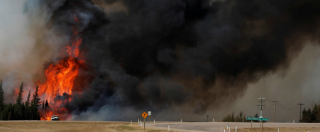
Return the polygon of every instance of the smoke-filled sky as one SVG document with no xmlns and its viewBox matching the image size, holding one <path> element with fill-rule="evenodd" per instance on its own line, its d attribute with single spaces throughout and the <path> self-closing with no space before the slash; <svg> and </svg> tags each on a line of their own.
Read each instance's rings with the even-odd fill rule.
<svg viewBox="0 0 320 132">
<path fill-rule="evenodd" d="M 318 80 L 320 76 L 318 67 L 320 63 L 319 56 L 320 50 L 318 42 L 319 32 L 320 2 L 313 0 L 284 0 L 278 1 L 268 0 L 118 0 L 0 0 L 0 79 L 3 79 L 7 101 L 11 103 L 13 91 L 23 81 L 29 89 L 34 89 L 38 81 L 45 82 L 44 72 L 49 64 L 54 64 L 65 57 L 61 52 L 71 38 L 73 28 L 77 25 L 82 42 L 79 52 L 85 61 L 85 65 L 81 67 L 79 73 L 74 82 L 74 90 L 84 89 L 82 93 L 72 95 L 72 101 L 65 106 L 71 113 L 74 120 L 132 120 L 138 118 L 143 111 L 151 110 L 159 120 L 176 120 L 182 118 L 191 121 L 198 121 L 205 120 L 207 114 L 218 120 L 233 111 L 237 113 L 242 110 L 248 116 L 253 116 L 256 112 L 256 98 L 261 97 L 267 98 L 266 108 L 264 116 L 272 119 L 273 111 L 273 104 L 269 101 L 274 100 L 280 101 L 277 113 L 277 121 L 290 121 L 299 117 L 298 103 L 302 102 L 307 107 L 319 102 Z M 75 22 L 74 15 L 78 18 L 80 22 Z"/>
</svg>

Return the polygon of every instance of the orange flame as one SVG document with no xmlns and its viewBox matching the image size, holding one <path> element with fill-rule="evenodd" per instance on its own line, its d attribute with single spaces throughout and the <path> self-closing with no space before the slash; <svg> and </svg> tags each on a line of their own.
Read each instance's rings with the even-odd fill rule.
<svg viewBox="0 0 320 132">
<path fill-rule="evenodd" d="M 49 100 L 47 101 L 50 102 L 50 107 L 45 110 L 41 110 L 40 113 L 42 115 L 41 120 L 50 120 L 52 115 L 59 115 L 60 119 L 64 120 L 71 117 L 66 109 L 61 106 L 67 102 L 55 101 L 54 98 L 58 96 L 63 96 L 64 93 L 68 95 L 72 95 L 73 91 L 74 81 L 77 76 L 78 76 L 79 72 L 79 67 L 85 62 L 79 56 L 79 47 L 82 43 L 82 39 L 78 35 L 77 28 L 73 28 L 73 33 L 71 41 L 71 46 L 67 46 L 63 49 L 68 53 L 66 58 L 61 60 L 56 64 L 52 64 L 45 70 L 46 80 L 45 84 L 39 84 L 39 95 L 45 95 L 45 100 Z M 78 18 L 74 17 L 74 22 L 79 22 Z M 66 101 L 70 103 L 71 98 Z"/>
</svg>

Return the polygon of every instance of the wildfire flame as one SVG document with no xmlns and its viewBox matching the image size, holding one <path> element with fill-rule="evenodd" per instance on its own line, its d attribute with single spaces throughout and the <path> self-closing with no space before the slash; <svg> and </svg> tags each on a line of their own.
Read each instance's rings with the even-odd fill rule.
<svg viewBox="0 0 320 132">
<path fill-rule="evenodd" d="M 84 60 L 79 57 L 80 52 L 79 47 L 82 43 L 82 39 L 80 38 L 76 27 L 73 27 L 73 32 L 71 40 L 70 39 L 71 46 L 67 46 L 63 49 L 67 53 L 67 57 L 61 60 L 56 64 L 52 64 L 45 70 L 46 80 L 45 84 L 39 84 L 39 94 L 44 95 L 46 100 L 50 103 L 50 108 L 45 109 L 40 111 L 41 116 L 42 114 L 41 120 L 50 120 L 52 115 L 57 115 L 63 120 L 67 119 L 72 117 L 68 113 L 67 109 L 62 106 L 71 101 L 71 97 L 73 92 L 74 81 L 76 77 L 77 77 L 79 73 L 79 69 L 80 65 L 84 64 Z M 54 100 L 58 96 L 64 96 L 66 95 L 70 97 L 66 100 Z M 79 22 L 78 18 L 75 15 L 74 20 L 77 24 Z"/>
</svg>

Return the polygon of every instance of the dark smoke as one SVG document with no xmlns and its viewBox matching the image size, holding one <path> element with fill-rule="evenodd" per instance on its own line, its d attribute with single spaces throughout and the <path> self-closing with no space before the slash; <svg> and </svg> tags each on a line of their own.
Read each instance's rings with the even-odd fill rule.
<svg viewBox="0 0 320 132">
<path fill-rule="evenodd" d="M 320 16 L 320 2 L 315 0 L 211 0 L 121 0 L 127 11 L 108 14 L 104 13 L 102 9 L 89 0 L 72 0 L 58 1 L 48 0 L 43 5 L 61 5 L 56 8 L 49 8 L 53 13 L 48 26 L 65 35 L 71 35 L 72 28 L 75 24 L 73 20 L 73 15 L 79 16 L 81 35 L 83 42 L 81 49 L 85 57 L 87 68 L 83 68 L 76 82 L 80 83 L 86 80 L 88 82 L 77 86 L 85 89 L 82 95 L 74 96 L 72 102 L 66 106 L 76 114 L 90 110 L 97 111 L 102 107 L 106 105 L 116 106 L 121 108 L 132 107 L 137 110 L 146 109 L 156 111 L 167 109 L 173 106 L 188 105 L 197 113 L 201 114 L 205 112 L 210 105 L 220 106 L 224 99 L 230 98 L 237 99 L 246 89 L 247 84 L 255 82 L 268 73 L 285 69 L 302 48 L 305 41 L 317 41 Z M 105 0 L 109 5 L 118 1 L 115 0 Z"/>
</svg>

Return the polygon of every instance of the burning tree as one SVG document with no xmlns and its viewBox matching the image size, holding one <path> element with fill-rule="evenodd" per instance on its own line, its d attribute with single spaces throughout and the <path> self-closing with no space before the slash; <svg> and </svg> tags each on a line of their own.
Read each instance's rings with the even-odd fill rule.
<svg viewBox="0 0 320 132">
<path fill-rule="evenodd" d="M 43 110 L 41 110 L 41 120 L 50 120 L 52 115 L 59 115 L 61 119 L 66 120 L 64 119 L 70 118 L 67 109 L 61 106 L 71 101 L 71 96 L 73 92 L 74 82 L 75 78 L 79 75 L 79 67 L 84 64 L 84 60 L 80 56 L 79 46 L 81 45 L 82 41 L 81 36 L 80 38 L 77 30 L 77 26 L 72 27 L 73 33 L 70 42 L 71 46 L 66 46 L 64 52 L 67 54 L 65 58 L 61 59 L 58 63 L 52 64 L 48 67 L 47 67 L 45 72 L 46 78 L 46 82 L 40 85 L 40 95 L 45 95 L 46 104 L 43 100 L 42 106 L 43 104 Z M 74 22 L 77 23 L 79 22 L 79 19 L 74 15 Z M 52 104 L 50 108 L 48 101 Z"/>
</svg>

